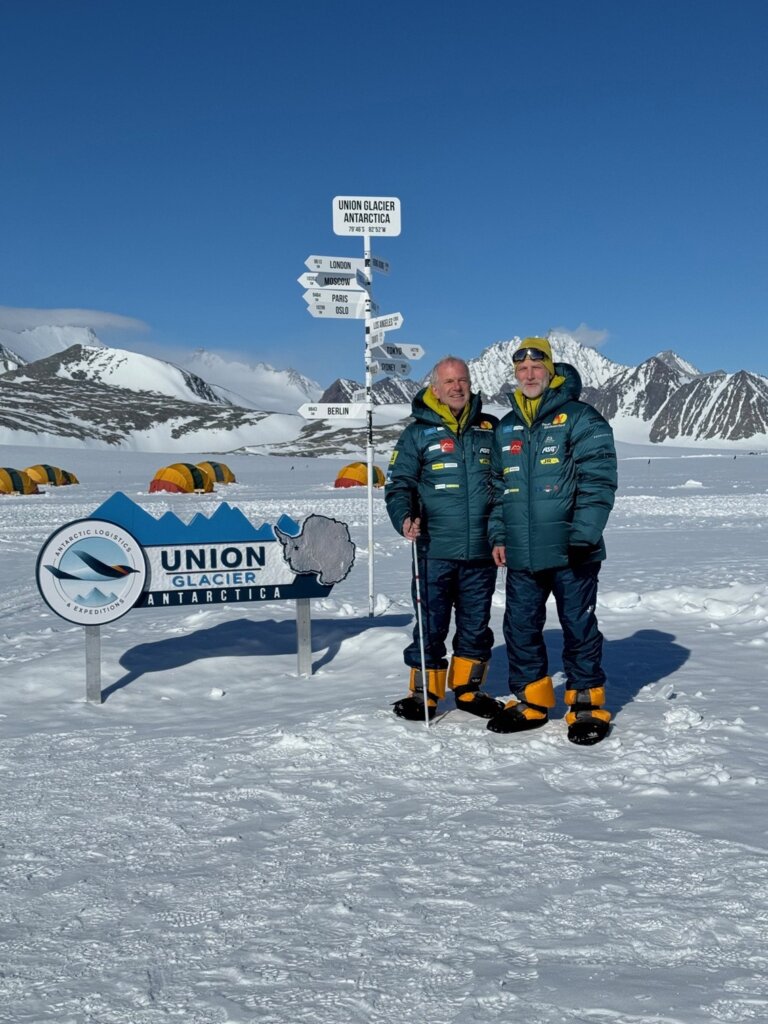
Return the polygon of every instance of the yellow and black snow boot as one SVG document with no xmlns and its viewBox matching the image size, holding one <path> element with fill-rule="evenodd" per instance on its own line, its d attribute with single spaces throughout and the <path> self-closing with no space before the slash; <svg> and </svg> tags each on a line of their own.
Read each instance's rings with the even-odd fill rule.
<svg viewBox="0 0 768 1024">
<path fill-rule="evenodd" d="M 601 741 L 607 734 L 610 727 L 611 713 L 602 706 L 605 700 L 605 688 L 600 686 L 584 689 L 566 689 L 564 699 L 569 708 L 565 718 L 568 729 L 568 738 L 571 742 L 581 745 L 592 745 Z"/>
<path fill-rule="evenodd" d="M 480 689 L 487 675 L 489 663 L 457 656 L 453 656 L 449 667 L 447 681 L 449 686 L 454 692 L 457 708 L 483 718 L 491 718 L 501 710 L 501 704 Z"/>
<path fill-rule="evenodd" d="M 554 688 L 551 677 L 547 676 L 527 684 L 518 699 L 511 699 L 486 725 L 489 730 L 500 733 L 508 733 L 528 730 L 540 727 L 548 722 L 548 709 L 555 706 Z"/>
<path fill-rule="evenodd" d="M 411 668 L 410 674 L 409 695 L 397 701 L 392 705 L 394 714 L 409 720 L 424 720 L 424 689 L 422 679 L 422 673 L 420 669 Z M 445 697 L 447 669 L 427 669 L 427 694 L 428 716 L 430 720 L 434 718 L 439 700 Z"/>
</svg>

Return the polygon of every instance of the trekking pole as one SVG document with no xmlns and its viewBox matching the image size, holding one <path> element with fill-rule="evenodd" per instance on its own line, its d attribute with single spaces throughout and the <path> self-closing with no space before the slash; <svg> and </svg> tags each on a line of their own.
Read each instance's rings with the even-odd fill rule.
<svg viewBox="0 0 768 1024">
<path fill-rule="evenodd" d="M 417 549 L 418 541 L 414 540 L 412 544 L 416 602 L 417 619 L 419 634 L 422 677 L 423 695 L 425 714 L 425 726 L 429 729 L 428 683 L 424 643 L 422 610 L 421 605 L 420 582 Z"/>
</svg>

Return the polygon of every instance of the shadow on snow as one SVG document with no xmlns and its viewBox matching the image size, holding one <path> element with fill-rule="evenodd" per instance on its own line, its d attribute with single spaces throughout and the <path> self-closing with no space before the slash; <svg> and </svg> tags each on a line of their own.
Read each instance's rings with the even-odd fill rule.
<svg viewBox="0 0 768 1024">
<path fill-rule="evenodd" d="M 690 657 L 689 649 L 678 644 L 674 635 L 655 629 L 642 629 L 630 636 L 614 640 L 604 640 L 603 667 L 608 678 L 606 686 L 606 706 L 615 714 L 631 701 L 642 688 L 674 674 Z M 502 644 L 495 647 L 485 689 L 495 697 L 508 697 L 506 648 Z M 562 633 L 558 630 L 545 630 L 544 637 L 547 648 L 550 674 L 562 671 Z M 557 695 L 561 710 L 555 709 L 553 717 L 562 717 L 566 711 L 562 703 L 562 687 L 558 687 Z"/>
<path fill-rule="evenodd" d="M 113 693 L 135 681 L 146 673 L 174 669 L 208 658 L 229 657 L 253 657 L 297 654 L 297 632 L 294 618 L 281 621 L 243 618 L 212 627 L 137 645 L 126 651 L 118 661 L 126 674 L 102 690 L 102 700 L 106 701 Z M 413 616 L 406 614 L 392 614 L 372 618 L 367 616 L 328 620 L 313 619 L 311 630 L 313 651 L 324 651 L 312 665 L 313 673 L 334 660 L 343 641 L 359 635 L 369 628 L 399 628 L 411 622 Z"/>
</svg>

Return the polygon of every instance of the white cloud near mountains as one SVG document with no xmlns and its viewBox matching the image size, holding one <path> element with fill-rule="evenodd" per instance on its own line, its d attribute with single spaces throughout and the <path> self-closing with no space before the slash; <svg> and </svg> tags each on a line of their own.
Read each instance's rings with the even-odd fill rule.
<svg viewBox="0 0 768 1024">
<path fill-rule="evenodd" d="M 103 311 L 74 308 L 52 308 L 43 309 L 0 306 L 0 328 L 19 332 L 43 326 L 67 326 L 89 328 L 95 331 L 112 329 L 144 332 L 149 329 L 148 325 L 140 319 Z"/>
<path fill-rule="evenodd" d="M 609 338 L 609 332 L 606 328 L 600 330 L 591 328 L 588 324 L 583 322 L 575 329 L 563 326 L 552 328 L 555 333 L 570 335 L 575 340 L 586 347 L 597 349 L 604 345 Z"/>
</svg>

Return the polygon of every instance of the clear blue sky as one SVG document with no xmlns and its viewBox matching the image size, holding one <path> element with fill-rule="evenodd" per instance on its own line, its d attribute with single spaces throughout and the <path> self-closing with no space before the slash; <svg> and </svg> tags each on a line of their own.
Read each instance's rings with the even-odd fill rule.
<svg viewBox="0 0 768 1024">
<path fill-rule="evenodd" d="M 297 279 L 309 254 L 361 256 L 362 241 L 332 234 L 331 201 L 335 195 L 397 196 L 402 202 L 403 234 L 373 246 L 392 266 L 391 276 L 375 278 L 374 296 L 383 312 L 401 311 L 406 325 L 389 340 L 421 344 L 428 352 L 420 369 L 448 352 L 472 357 L 497 340 L 563 327 L 599 341 L 602 353 L 618 362 L 636 363 L 669 346 L 704 370 L 745 368 L 768 375 L 768 60 L 768 4 L 754 0 L 482 0 L 462 6 L 444 2 L 276 3 L 237 0 L 3 0 L 0 39 L 0 307 L 93 309 L 143 321 L 145 332 L 98 329 L 103 340 L 159 355 L 197 346 L 295 368 L 325 384 L 338 375 L 362 377 L 363 322 L 315 320 L 307 313 Z"/>
</svg>

